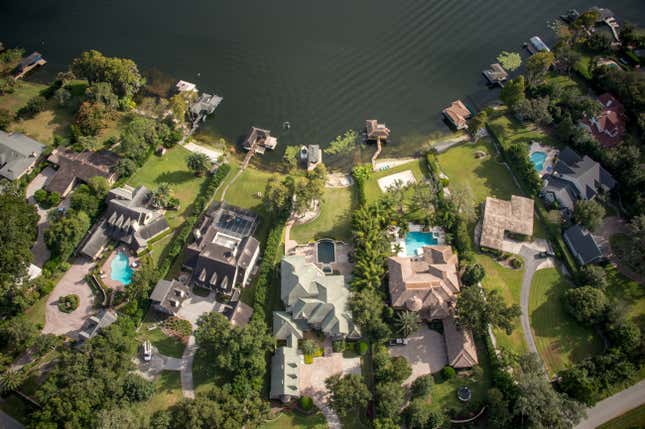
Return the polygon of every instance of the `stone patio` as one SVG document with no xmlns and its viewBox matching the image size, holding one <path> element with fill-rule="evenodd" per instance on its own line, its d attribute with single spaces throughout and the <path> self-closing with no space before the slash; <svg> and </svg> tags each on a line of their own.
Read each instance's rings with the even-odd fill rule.
<svg viewBox="0 0 645 429">
<path fill-rule="evenodd" d="M 412 374 L 405 382 L 405 384 L 410 384 L 417 378 L 424 375 L 439 372 L 448 362 L 445 341 L 442 334 L 429 328 L 424 323 L 418 331 L 408 337 L 408 344 L 403 346 L 393 346 L 389 348 L 391 356 L 402 356 L 409 362 L 412 368 Z"/>
</svg>

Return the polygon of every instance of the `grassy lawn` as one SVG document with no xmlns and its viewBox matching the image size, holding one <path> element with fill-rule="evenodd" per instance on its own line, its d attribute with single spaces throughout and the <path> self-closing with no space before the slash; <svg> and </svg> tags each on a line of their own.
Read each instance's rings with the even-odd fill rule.
<svg viewBox="0 0 645 429">
<path fill-rule="evenodd" d="M 32 306 L 25 311 L 25 315 L 31 322 L 44 328 L 45 322 L 46 302 L 49 295 L 46 295 L 37 300 Z"/>
<path fill-rule="evenodd" d="M 592 80 L 592 75 L 590 69 L 590 65 L 593 58 L 591 55 L 580 52 L 578 52 L 581 56 L 579 60 L 575 64 L 573 68 L 576 71 L 587 80 Z"/>
<path fill-rule="evenodd" d="M 288 412 L 283 412 L 275 419 L 259 427 L 262 429 L 296 429 L 313 428 L 319 425 L 326 425 L 326 420 L 320 411 L 309 416 L 301 414 L 296 411 L 290 411 Z"/>
<path fill-rule="evenodd" d="M 567 313 L 563 301 L 565 292 L 573 286 L 555 267 L 537 271 L 534 276 L 529 301 L 529 312 L 532 327 L 538 351 L 552 374 L 566 367 L 571 364 L 602 351 L 602 341 L 595 334 L 593 330 L 580 324 Z"/>
<path fill-rule="evenodd" d="M 15 114 L 18 110 L 26 104 L 28 100 L 40 94 L 47 86 L 42 84 L 27 82 L 20 79 L 14 93 L 0 96 L 0 107 L 6 109 Z"/>
<path fill-rule="evenodd" d="M 147 401 L 136 405 L 137 409 L 147 416 L 151 416 L 158 411 L 167 409 L 182 399 L 182 395 L 180 375 L 180 371 L 170 371 L 166 370 L 161 372 L 159 378 L 154 382 L 155 386 L 155 394 Z"/>
<path fill-rule="evenodd" d="M 180 145 L 168 150 L 162 157 L 153 154 L 128 182 L 132 186 L 144 185 L 150 189 L 156 189 L 160 183 L 165 182 L 169 184 L 175 197 L 179 199 L 181 204 L 179 210 L 170 210 L 166 212 L 166 217 L 171 228 L 177 227 L 192 210 L 192 203 L 199 192 L 205 180 L 205 176 L 198 177 L 188 170 L 185 159 L 191 153 Z"/>
<path fill-rule="evenodd" d="M 629 279 L 623 275 L 612 265 L 608 265 L 605 269 L 608 278 L 609 286 L 607 287 L 606 294 L 615 301 L 616 305 L 620 306 L 626 315 L 639 325 L 641 330 L 645 330 L 645 288 L 636 282 Z"/>
<path fill-rule="evenodd" d="M 496 197 L 502 199 L 510 199 L 511 195 L 524 195 L 516 186 L 508 169 L 497 160 L 496 151 L 489 138 L 479 140 L 477 144 L 464 144 L 454 147 L 443 153 L 438 155 L 438 159 L 441 169 L 450 179 L 449 187 L 453 184 L 458 184 L 464 186 L 469 186 L 472 190 L 476 205 L 484 201 L 487 196 Z M 475 152 L 479 151 L 485 152 L 489 155 L 479 159 L 475 158 Z"/>
<path fill-rule="evenodd" d="M 557 146 L 556 142 L 533 123 L 522 123 L 505 115 L 502 115 L 490 121 L 490 125 L 496 125 L 504 127 L 504 139 L 509 142 L 515 142 L 526 143 L 529 147 L 532 141 L 536 141 L 541 144 L 554 147 Z M 575 81 L 571 83 L 575 86 Z"/>
<path fill-rule="evenodd" d="M 645 427 L 645 404 L 640 406 L 598 427 L 598 429 L 618 429 L 637 428 L 641 428 Z"/>
<path fill-rule="evenodd" d="M 139 334 L 142 340 L 147 339 L 158 349 L 160 353 L 172 357 L 181 358 L 185 348 L 185 344 L 175 337 L 168 336 L 158 327 L 154 329 L 150 330 L 153 325 L 160 323 L 161 319 L 151 307 L 148 312 L 140 329 Z"/>
<path fill-rule="evenodd" d="M 327 237 L 348 242 L 351 240 L 351 212 L 355 207 L 356 200 L 353 187 L 347 188 L 325 188 L 321 211 L 318 217 L 312 221 L 306 224 L 294 226 L 291 231 L 291 238 L 300 243 L 303 243 Z"/>
<path fill-rule="evenodd" d="M 205 392 L 217 385 L 221 385 L 224 381 L 222 375 L 216 372 L 213 367 L 213 363 L 208 361 L 206 355 L 201 353 L 197 352 L 194 358 L 192 372 L 193 370 L 193 380 L 195 391 L 196 393 Z"/>
<path fill-rule="evenodd" d="M 265 193 L 266 184 L 272 173 L 249 166 L 228 189 L 225 196 L 225 201 L 229 204 L 248 209 L 260 211 L 262 204 L 262 198 L 257 196 Z M 221 191 L 216 195 L 221 198 Z M 233 177 L 235 172 L 228 173 Z M 224 189 L 225 184 L 220 188 Z"/>
<path fill-rule="evenodd" d="M 383 194 L 378 184 L 378 179 L 397 173 L 402 172 L 407 170 L 411 170 L 418 183 L 423 180 L 425 176 L 425 162 L 422 158 L 399 166 L 382 171 L 374 172 L 368 181 L 366 181 L 365 188 L 366 196 L 369 204 L 379 199 Z"/>
<path fill-rule="evenodd" d="M 485 269 L 486 275 L 482 282 L 482 286 L 486 289 L 490 290 L 495 289 L 499 290 L 507 304 L 520 304 L 521 283 L 524 270 L 520 269 L 516 270 L 508 268 L 502 266 L 489 256 L 481 254 L 477 254 L 476 259 Z M 513 331 L 510 336 L 501 330 L 494 330 L 498 347 L 502 347 L 513 351 L 522 354 L 527 352 L 527 350 L 520 321 L 518 317 Z"/>
<path fill-rule="evenodd" d="M 172 233 L 167 235 L 161 239 L 155 242 L 151 245 L 152 247 L 150 254 L 151 258 L 155 265 L 158 266 L 159 262 L 166 253 L 167 246 L 169 245 L 172 240 L 174 233 Z"/>
</svg>

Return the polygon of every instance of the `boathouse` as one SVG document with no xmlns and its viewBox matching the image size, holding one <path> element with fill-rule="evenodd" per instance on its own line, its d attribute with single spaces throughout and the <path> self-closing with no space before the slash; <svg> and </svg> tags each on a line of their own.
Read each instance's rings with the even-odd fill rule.
<svg viewBox="0 0 645 429">
<path fill-rule="evenodd" d="M 457 130 L 466 129 L 468 128 L 467 121 L 472 115 L 470 111 L 461 100 L 456 100 L 451 103 L 451 105 L 443 109 L 442 112 L 444 116 Z"/>
<path fill-rule="evenodd" d="M 19 79 L 23 77 L 27 73 L 34 68 L 38 66 L 42 66 L 46 64 L 46 61 L 39 52 L 34 52 L 26 57 L 21 60 L 21 61 L 14 71 L 14 78 Z"/>
<path fill-rule="evenodd" d="M 366 120 L 366 138 L 368 141 L 387 140 L 391 132 L 389 128 L 383 123 L 378 123 L 377 119 Z"/>
<path fill-rule="evenodd" d="M 256 152 L 262 154 L 268 149 L 274 150 L 277 145 L 277 138 L 271 136 L 271 131 L 254 127 L 251 128 L 246 138 L 243 143 L 243 148 L 248 151 Z"/>
<path fill-rule="evenodd" d="M 550 48 L 543 41 L 539 36 L 534 36 L 529 39 L 529 43 L 526 46 L 530 53 L 534 54 L 538 52 L 550 52 Z"/>
<path fill-rule="evenodd" d="M 217 107 L 222 102 L 223 98 L 219 96 L 205 93 L 202 93 L 196 101 L 190 106 L 189 110 L 191 119 L 195 122 L 206 118 L 207 115 L 212 114 Z"/>
<path fill-rule="evenodd" d="M 482 73 L 491 85 L 498 85 L 502 86 L 504 81 L 508 79 L 508 74 L 504 68 L 499 63 L 495 63 L 490 65 L 489 69 L 483 70 Z"/>
</svg>

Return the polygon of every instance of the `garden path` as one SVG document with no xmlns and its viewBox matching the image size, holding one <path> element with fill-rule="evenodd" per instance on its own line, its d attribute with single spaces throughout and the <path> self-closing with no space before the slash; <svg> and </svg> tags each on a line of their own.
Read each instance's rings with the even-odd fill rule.
<svg viewBox="0 0 645 429">
<path fill-rule="evenodd" d="M 188 340 L 188 343 L 184 351 L 181 361 L 180 372 L 180 376 L 183 395 L 184 397 L 194 399 L 195 397 L 192 369 L 194 358 L 197 348 L 194 335 L 191 335 Z"/>
</svg>

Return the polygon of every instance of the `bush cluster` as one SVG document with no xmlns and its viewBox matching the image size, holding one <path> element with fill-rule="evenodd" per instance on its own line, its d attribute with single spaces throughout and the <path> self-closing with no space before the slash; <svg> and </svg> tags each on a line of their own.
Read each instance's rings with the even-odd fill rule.
<svg viewBox="0 0 645 429">
<path fill-rule="evenodd" d="M 78 295 L 74 294 L 59 297 L 58 306 L 59 310 L 66 313 L 70 313 L 77 309 L 79 305 L 79 299 Z"/>
</svg>

